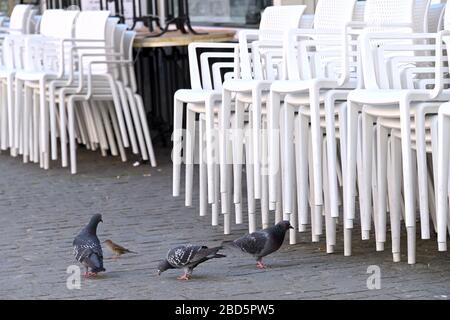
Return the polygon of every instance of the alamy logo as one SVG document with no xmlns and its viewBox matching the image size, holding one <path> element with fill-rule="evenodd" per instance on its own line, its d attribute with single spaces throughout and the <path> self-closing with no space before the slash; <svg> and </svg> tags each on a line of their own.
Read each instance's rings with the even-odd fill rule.
<svg viewBox="0 0 450 320">
<path fill-rule="evenodd" d="M 66 284 L 68 290 L 76 290 L 74 289 L 80 290 L 81 288 L 81 271 L 80 267 L 75 265 L 72 265 L 67 268 L 66 273 L 70 275 L 67 279 Z"/>
<path fill-rule="evenodd" d="M 380 290 L 381 288 L 381 271 L 380 267 L 375 265 L 372 265 L 367 268 L 367 274 L 371 274 L 368 278 L 366 283 L 369 290 Z"/>
</svg>

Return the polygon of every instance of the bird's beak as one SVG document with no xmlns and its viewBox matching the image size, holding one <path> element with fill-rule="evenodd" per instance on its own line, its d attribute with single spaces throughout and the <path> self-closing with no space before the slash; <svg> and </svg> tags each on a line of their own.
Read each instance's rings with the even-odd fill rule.
<svg viewBox="0 0 450 320">
<path fill-rule="evenodd" d="M 289 229 L 293 229 L 295 228 L 291 225 L 290 224 Z"/>
<path fill-rule="evenodd" d="M 99 221 L 103 223 L 103 220 L 102 219 Z"/>
</svg>

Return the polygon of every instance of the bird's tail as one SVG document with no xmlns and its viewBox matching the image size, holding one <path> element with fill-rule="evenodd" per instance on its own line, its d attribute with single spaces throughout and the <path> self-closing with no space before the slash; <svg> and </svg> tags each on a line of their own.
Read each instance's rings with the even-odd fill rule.
<svg viewBox="0 0 450 320">
<path fill-rule="evenodd" d="M 211 258 L 225 258 L 226 256 L 227 255 L 219 254 L 218 253 L 216 254 Z"/>
<path fill-rule="evenodd" d="M 130 249 L 127 249 L 127 253 L 138 254 L 137 252 L 129 250 Z"/>
</svg>

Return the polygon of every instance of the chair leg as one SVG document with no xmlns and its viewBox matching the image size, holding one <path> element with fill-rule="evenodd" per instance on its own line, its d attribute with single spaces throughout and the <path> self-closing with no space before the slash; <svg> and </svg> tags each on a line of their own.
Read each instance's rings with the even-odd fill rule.
<svg viewBox="0 0 450 320">
<path fill-rule="evenodd" d="M 141 124 L 144 134 L 145 141 L 150 160 L 150 163 L 152 167 L 156 167 L 157 163 L 155 154 L 151 137 L 150 132 L 147 121 L 146 114 L 143 101 L 141 96 L 137 94 L 134 95 L 141 123 Z"/>
<path fill-rule="evenodd" d="M 316 218 L 321 215 L 321 207 L 314 205 L 315 193 L 314 183 L 315 183 L 313 171 L 313 166 L 314 166 L 312 158 L 312 143 L 311 139 L 308 139 L 308 152 L 309 178 L 310 183 L 309 184 L 309 201 L 311 210 L 310 214 L 311 218 L 311 242 L 320 242 L 320 235 L 316 233 L 317 228 L 316 224 L 317 224 Z M 319 210 L 319 212 L 315 211 Z"/>
<path fill-rule="evenodd" d="M 297 167 L 297 194 L 299 229 L 300 232 L 304 232 L 309 222 L 308 216 L 309 212 L 308 201 L 308 170 L 309 172 L 308 163 L 308 142 L 309 140 L 308 119 L 304 116 L 300 114 L 298 116 L 298 126 L 297 137 L 298 147 L 298 156 L 296 161 Z"/>
<path fill-rule="evenodd" d="M 261 117 L 262 119 L 261 110 L 261 96 L 259 90 L 256 89 L 252 91 L 252 103 L 251 108 L 252 118 L 253 146 L 254 180 L 254 189 L 255 199 L 261 199 L 261 136 Z"/>
<path fill-rule="evenodd" d="M 355 215 L 355 201 L 356 171 L 357 141 L 358 112 L 359 110 L 358 106 L 349 100 L 347 104 L 347 137 L 346 139 L 347 143 L 346 170 L 346 179 L 344 185 L 344 256 L 351 256 L 351 230 L 353 226 L 353 218 Z"/>
<path fill-rule="evenodd" d="M 28 126 L 30 113 L 33 107 L 33 90 L 25 85 L 24 90 L 24 98 L 23 111 L 22 115 L 23 117 L 22 121 L 24 125 L 23 126 L 23 152 L 23 163 L 27 163 L 30 155 L 29 148 L 29 140 L 28 142 L 30 126 L 29 125 Z M 16 96 L 16 100 L 18 100 L 17 98 Z"/>
<path fill-rule="evenodd" d="M 109 86 L 111 91 L 111 95 L 113 99 L 113 104 L 115 109 L 119 127 L 121 134 L 123 143 L 126 148 L 130 146 L 130 141 L 128 136 L 125 122 L 124 117 L 124 112 L 126 112 L 127 106 L 122 106 L 121 100 L 118 88 L 117 89 L 117 84 L 113 79 L 111 76 L 108 80 L 109 80 Z M 127 116 L 126 113 L 125 116 Z"/>
<path fill-rule="evenodd" d="M 296 211 L 297 217 L 296 217 L 298 232 L 304 232 L 306 228 L 305 224 L 302 224 L 302 220 L 300 216 L 306 214 L 307 218 L 307 197 L 302 197 L 298 191 L 302 182 L 302 175 L 300 170 L 304 168 L 300 164 L 301 159 L 302 161 L 301 146 L 302 143 L 301 138 L 300 122 L 300 118 L 297 114 L 294 119 L 294 131 L 295 153 L 295 174 L 296 172 L 295 179 L 296 179 L 295 184 L 294 203 L 296 203 Z M 306 199 L 306 210 L 305 205 L 300 203 L 302 199 Z M 300 211 L 303 210 L 303 213 Z"/>
<path fill-rule="evenodd" d="M 212 207 L 212 226 L 218 226 L 219 222 L 219 217 L 220 205 L 219 201 L 220 197 L 220 184 L 219 180 L 220 172 L 220 167 L 218 164 L 214 164 L 214 175 L 212 178 L 212 180 L 214 184 L 215 196 L 214 195 L 215 202 L 213 202 Z"/>
<path fill-rule="evenodd" d="M 0 114 L 1 120 L 1 140 L 0 144 L 1 150 L 6 150 L 8 147 L 8 127 L 7 98 L 7 91 L 5 85 L 3 85 L 0 80 L 0 98 L 1 116 Z"/>
<path fill-rule="evenodd" d="M 39 153 L 42 154 L 43 160 L 43 168 L 48 171 L 49 167 L 50 157 L 49 132 L 49 126 L 47 106 L 46 89 L 46 84 L 45 80 L 41 80 L 39 84 L 40 85 L 39 94 L 39 120 L 40 126 L 39 131 L 40 133 L 39 138 L 40 136 L 39 142 L 40 148 Z"/>
<path fill-rule="evenodd" d="M 362 188 L 359 195 L 362 206 L 361 211 L 361 216 L 368 217 L 372 216 L 372 177 L 373 169 L 372 171 L 373 149 L 373 134 L 374 130 L 373 123 L 375 119 L 371 116 L 363 112 L 362 115 L 362 140 L 361 144 L 362 160 L 362 165 L 363 171 L 362 176 L 363 180 L 361 184 Z"/>
<path fill-rule="evenodd" d="M 134 155 L 139 153 L 138 143 L 137 145 L 134 125 L 130 112 L 129 102 L 127 98 L 126 99 L 126 94 L 122 83 L 116 81 L 116 85 L 120 100 L 120 103 L 122 107 L 123 113 L 125 117 L 126 126 L 128 135 L 131 145 L 131 149 Z"/>
<path fill-rule="evenodd" d="M 111 118 L 111 122 L 115 133 L 117 143 L 121 157 L 122 162 L 126 162 L 127 160 L 126 153 L 124 147 L 117 118 L 114 105 L 110 103 L 105 103 L 105 107 L 107 107 Z"/>
<path fill-rule="evenodd" d="M 267 171 L 268 165 L 268 140 L 266 127 L 267 123 L 263 123 L 263 129 L 261 133 L 262 146 L 261 147 L 262 156 L 261 163 L 262 168 L 261 173 L 262 173 L 261 182 L 261 209 L 262 223 L 262 227 L 265 228 L 269 226 L 269 205 L 270 201 L 269 196 L 269 182 L 268 169 Z"/>
<path fill-rule="evenodd" d="M 433 184 L 431 187 L 433 191 L 431 194 L 429 203 L 434 202 L 434 210 L 432 210 L 430 205 L 430 212 L 434 226 L 434 230 L 437 235 L 437 216 L 438 194 L 438 151 L 439 153 L 438 146 L 438 115 L 431 117 L 431 124 L 432 146 L 432 166 L 431 170 L 433 175 Z M 431 180 L 431 176 L 429 176 L 427 180 Z"/>
<path fill-rule="evenodd" d="M 390 142 L 390 149 L 388 163 L 388 189 L 390 213 L 391 236 L 393 260 L 395 262 L 400 262 L 401 258 L 400 251 L 401 224 L 400 220 L 401 212 L 401 201 L 402 197 L 401 192 L 401 151 L 400 140 L 394 137 L 391 137 Z"/>
<path fill-rule="evenodd" d="M 185 149 L 186 153 L 185 162 L 185 206 L 189 207 L 192 206 L 193 179 L 194 160 L 195 142 L 195 130 L 196 124 L 195 113 L 187 108 L 186 117 L 186 145 Z"/>
<path fill-rule="evenodd" d="M 242 176 L 243 154 L 243 147 L 244 139 L 243 135 L 244 131 L 244 115 L 243 104 L 237 100 L 236 103 L 233 125 L 233 176 L 234 186 L 233 188 L 234 192 L 235 216 L 236 224 L 242 224 L 243 222 L 242 211 L 241 207 L 242 197 Z"/>
<path fill-rule="evenodd" d="M 16 112 L 17 112 L 15 108 L 14 89 L 14 81 L 12 76 L 10 76 L 6 79 L 7 101 L 8 123 L 8 132 L 9 146 L 11 150 L 11 155 L 15 157 L 17 155 L 17 151 L 14 145 L 14 121 Z"/>
<path fill-rule="evenodd" d="M 43 167 L 42 162 L 40 156 L 42 151 L 39 149 L 43 146 L 40 143 L 40 129 L 39 120 L 40 100 L 39 93 L 38 91 L 34 91 L 33 106 L 31 112 L 33 126 L 32 124 L 33 139 L 31 143 L 33 144 L 33 158 L 35 162 L 40 162 L 41 169 Z"/>
<path fill-rule="evenodd" d="M 338 188 L 337 173 L 337 153 L 336 148 L 335 125 L 335 105 L 334 101 L 325 101 L 325 111 L 327 146 L 327 157 L 328 161 L 323 163 L 328 171 L 329 197 L 330 213 L 332 218 L 338 218 L 339 216 L 338 200 L 339 194 Z"/>
<path fill-rule="evenodd" d="M 292 213 L 293 194 L 294 178 L 294 150 L 293 141 L 294 133 L 293 135 L 294 127 L 294 107 L 286 103 L 285 103 L 282 114 L 283 120 L 283 132 L 282 136 L 283 148 L 283 153 L 282 151 L 283 159 L 282 163 L 283 165 L 283 193 L 284 197 L 283 202 L 283 206 L 284 214 L 288 216 Z"/>
<path fill-rule="evenodd" d="M 70 165 L 72 175 L 77 173 L 76 152 L 75 130 L 75 125 L 74 108 L 75 106 L 74 99 L 70 98 L 68 104 L 67 112 L 68 114 L 68 128 L 69 134 L 70 156 Z"/>
<path fill-rule="evenodd" d="M 199 210 L 199 214 L 202 218 L 207 215 L 208 206 L 207 191 L 207 176 L 206 167 L 205 154 L 206 144 L 204 139 L 205 123 L 203 119 L 200 119 L 199 122 L 199 164 Z"/>
<path fill-rule="evenodd" d="M 275 92 L 271 91 L 269 97 L 269 101 L 267 106 L 268 110 L 267 118 L 268 120 L 268 134 L 269 144 L 268 148 L 269 154 L 269 200 L 271 204 L 275 204 L 277 201 L 277 194 L 280 166 L 280 125 L 279 127 L 280 119 L 279 115 L 280 113 L 280 95 Z"/>
<path fill-rule="evenodd" d="M 183 134 L 182 133 L 183 109 L 183 102 L 182 102 L 175 98 L 174 105 L 174 120 L 173 143 L 173 179 L 173 196 L 176 197 L 180 196 L 181 172 L 182 154 L 181 156 L 183 142 L 182 141 Z"/>
<path fill-rule="evenodd" d="M 216 168 L 216 164 L 220 164 L 219 160 L 219 132 L 214 124 L 214 115 L 212 101 L 207 100 L 205 106 L 205 117 L 206 151 L 207 166 L 208 192 L 208 202 L 211 204 L 220 201 L 214 197 L 216 197 L 215 187 L 216 183 L 214 179 L 219 177 L 215 173 Z"/>
<path fill-rule="evenodd" d="M 449 165 L 450 155 L 449 157 L 450 148 L 448 142 L 448 138 L 450 134 L 450 121 L 449 117 L 441 112 L 439 112 L 438 119 L 438 167 L 437 210 L 438 247 L 438 251 L 447 251 L 447 241 L 448 197 L 448 187 Z"/>
<path fill-rule="evenodd" d="M 319 99 L 320 93 L 318 88 L 312 88 L 309 92 L 310 105 L 311 117 L 311 130 L 312 150 L 311 148 L 313 165 L 314 193 L 313 205 L 320 207 L 323 205 L 323 197 L 322 193 L 323 189 L 322 184 L 322 169 L 321 165 L 322 157 L 321 155 L 322 151 L 321 140 L 322 140 L 320 124 L 320 101 Z M 317 208 L 317 212 L 321 212 L 323 208 Z M 317 223 L 317 227 L 321 227 L 321 223 Z"/>
<path fill-rule="evenodd" d="M 328 140 L 324 139 L 323 146 L 323 172 L 324 184 L 323 182 L 324 190 L 324 196 L 325 218 L 326 238 L 327 250 L 326 248 L 328 254 L 334 253 L 334 249 L 336 242 L 336 218 L 332 217 L 331 212 L 331 200 L 330 193 L 329 175 L 328 168 L 326 164 L 329 163 L 328 152 L 328 145 L 327 147 Z"/>
<path fill-rule="evenodd" d="M 358 125 L 357 148 L 357 163 L 356 167 L 357 173 L 357 185 L 359 194 L 363 193 L 365 186 L 363 162 L 362 151 L 362 118 L 361 114 L 358 118 Z M 370 240 L 370 234 L 372 219 L 371 215 L 366 213 L 365 208 L 366 206 L 365 201 L 371 201 L 371 198 L 367 199 L 361 195 L 359 198 L 360 213 L 361 223 L 361 240 Z"/>
<path fill-rule="evenodd" d="M 416 231 L 416 227 L 414 195 L 414 187 L 412 155 L 410 131 L 410 122 L 409 103 L 407 100 L 401 101 L 399 107 L 401 115 L 400 120 L 401 124 L 402 148 L 404 190 L 405 202 L 405 221 L 407 230 L 408 246 L 408 264 L 415 264 L 416 260 L 415 251 Z"/>
<path fill-rule="evenodd" d="M 58 158 L 57 135 L 57 128 L 56 105 L 56 101 L 55 85 L 51 84 L 49 87 L 49 105 L 50 127 L 50 139 L 51 159 L 53 160 L 57 160 Z"/>
<path fill-rule="evenodd" d="M 421 239 L 430 239 L 430 230 L 429 221 L 430 217 L 429 210 L 428 185 L 427 180 L 428 180 L 426 148 L 425 129 L 425 115 L 423 109 L 418 107 L 416 112 L 415 119 L 416 144 L 417 164 L 419 196 L 420 215 L 421 233 Z"/>
<path fill-rule="evenodd" d="M 117 146 L 116 141 L 115 141 L 113 132 L 110 119 L 107 110 L 105 106 L 99 103 L 98 105 L 97 103 L 97 108 L 99 109 L 101 116 L 105 129 L 106 139 L 107 137 L 109 147 L 113 156 L 117 156 L 118 154 Z"/>
<path fill-rule="evenodd" d="M 98 102 L 94 101 L 90 102 L 86 102 L 84 105 L 88 107 L 92 112 L 96 129 L 97 129 L 100 147 L 102 154 L 106 156 L 106 150 L 110 149 L 113 156 L 117 156 L 117 150 L 113 150 L 112 146 L 109 146 L 107 139 L 106 126 L 104 126 L 103 116 L 101 115 L 101 111 L 98 106 Z M 77 122 L 79 123 L 81 139 L 85 140 L 83 137 L 85 136 L 83 123 L 82 118 L 80 115 L 83 109 L 78 107 L 76 110 L 81 112 L 76 112 L 77 119 L 79 119 Z"/>
<path fill-rule="evenodd" d="M 377 209 L 378 227 L 378 238 L 377 242 L 386 243 L 386 229 L 387 207 L 386 201 L 387 187 L 387 167 L 388 135 L 388 130 L 384 127 L 378 124 L 377 125 L 377 179 L 378 195 L 377 199 L 378 205 Z M 384 245 L 377 244 L 378 248 L 381 249 Z"/>
<path fill-rule="evenodd" d="M 245 145 L 246 167 L 246 180 L 247 192 L 248 214 L 249 233 L 256 231 L 255 205 L 254 186 L 253 154 L 252 141 L 252 133 L 250 127 L 246 125 L 245 136 Z"/>
<path fill-rule="evenodd" d="M 136 101 L 134 97 L 133 93 L 130 88 L 124 88 L 126 95 L 126 99 L 128 103 L 130 108 L 131 114 L 135 128 L 136 134 L 138 141 L 140 153 L 143 160 L 148 160 L 148 156 L 146 144 L 141 123 L 141 120 L 138 113 Z"/>
</svg>

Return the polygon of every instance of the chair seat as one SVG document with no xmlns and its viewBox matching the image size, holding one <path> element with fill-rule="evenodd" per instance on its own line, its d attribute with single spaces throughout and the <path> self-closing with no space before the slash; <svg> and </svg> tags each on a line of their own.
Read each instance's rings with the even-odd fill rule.
<svg viewBox="0 0 450 320">
<path fill-rule="evenodd" d="M 408 94 L 417 99 L 431 99 L 431 90 L 407 90 L 397 89 L 376 90 L 358 89 L 350 92 L 347 100 L 354 102 L 364 104 L 372 104 L 382 105 L 397 104 Z"/>
<path fill-rule="evenodd" d="M 302 94 L 288 94 L 285 98 L 284 100 L 286 104 L 287 103 L 295 105 L 309 105 L 310 102 L 309 95 L 304 93 Z M 324 100 L 324 94 L 320 94 L 319 99 L 322 104 Z"/>
<path fill-rule="evenodd" d="M 253 80 L 235 79 L 231 79 L 233 80 L 228 80 L 223 83 L 223 88 L 229 91 L 242 93 L 245 92 L 250 92 L 254 89 L 257 84 L 265 84 L 266 86 L 271 85 L 272 82 L 267 80 Z"/>
<path fill-rule="evenodd" d="M 205 102 L 211 94 L 216 94 L 217 96 L 221 96 L 221 92 L 219 91 L 212 90 L 192 89 L 180 89 L 182 90 L 178 90 L 175 94 L 175 99 L 181 101 L 185 103 L 195 103 L 193 104 L 201 103 L 205 103 Z"/>
<path fill-rule="evenodd" d="M 15 74 L 16 70 L 14 69 L 4 68 L 0 68 L 0 78 L 6 78 L 10 77 Z"/>
<path fill-rule="evenodd" d="M 16 74 L 16 79 L 19 79 L 25 81 L 39 81 L 45 78 L 48 79 L 54 79 L 58 76 L 55 74 L 42 71 L 30 72 L 22 71 L 18 71 Z"/>
</svg>

